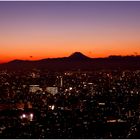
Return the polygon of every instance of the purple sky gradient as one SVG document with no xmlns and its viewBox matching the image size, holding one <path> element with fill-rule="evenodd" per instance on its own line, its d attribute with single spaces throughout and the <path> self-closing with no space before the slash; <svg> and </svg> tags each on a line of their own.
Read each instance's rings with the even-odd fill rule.
<svg viewBox="0 0 140 140">
<path fill-rule="evenodd" d="M 120 1 L 116 2 L 112 1 L 106 2 L 98 2 L 94 1 L 88 2 L 81 1 L 77 2 L 76 1 L 72 2 L 65 1 L 59 2 L 28 2 L 2 2 L 1 0 L 0 5 L 0 56 L 2 56 L 1 61 L 8 60 L 16 58 L 27 59 L 31 55 L 33 55 L 35 59 L 47 57 L 53 57 L 66 56 L 75 51 L 79 51 L 83 52 L 88 55 L 92 54 L 88 52 L 93 52 L 92 57 L 102 57 L 114 54 L 118 55 L 119 54 L 125 55 L 133 54 L 135 51 L 140 54 L 140 2 L 124 2 Z"/>
</svg>

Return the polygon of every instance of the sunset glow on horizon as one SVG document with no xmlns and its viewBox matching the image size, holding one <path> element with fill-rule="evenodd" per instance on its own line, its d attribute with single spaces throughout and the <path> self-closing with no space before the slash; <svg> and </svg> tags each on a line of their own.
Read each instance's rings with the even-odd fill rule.
<svg viewBox="0 0 140 140">
<path fill-rule="evenodd" d="M 0 62 L 7 62 L 15 59 L 30 60 L 36 60 L 46 58 L 50 58 L 65 57 L 70 55 L 75 52 L 81 52 L 86 55 L 93 58 L 102 57 L 106 57 L 110 55 L 131 55 L 136 54 L 140 55 L 140 2 L 120 2 L 111 1 L 105 2 L 97 2 L 93 1 L 87 2 L 75 2 L 77 1 L 70 2 L 66 1 L 60 2 L 51 2 L 47 1 L 41 2 L 31 2 L 27 1 L 21 2 L 16 1 L 14 2 L 4 2 L 0 1 L 0 19 L 1 17 L 0 26 Z"/>
</svg>

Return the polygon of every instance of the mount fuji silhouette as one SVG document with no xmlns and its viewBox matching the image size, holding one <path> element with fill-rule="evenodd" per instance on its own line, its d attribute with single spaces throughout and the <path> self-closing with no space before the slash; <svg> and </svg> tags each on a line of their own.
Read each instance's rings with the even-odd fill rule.
<svg viewBox="0 0 140 140">
<path fill-rule="evenodd" d="M 69 56 L 69 59 L 78 60 L 85 60 L 90 59 L 92 58 L 88 57 L 80 52 L 76 52 L 72 54 Z"/>
<path fill-rule="evenodd" d="M 80 52 L 75 52 L 68 57 L 56 58 L 50 58 L 38 60 L 30 61 L 32 60 L 14 60 L 7 63 L 1 64 L 0 65 L 0 69 L 15 70 L 27 70 L 35 68 L 43 70 L 58 71 L 62 71 L 79 70 L 77 69 L 89 71 L 96 70 L 101 70 L 105 69 L 110 70 L 115 69 L 135 69 L 139 70 L 140 68 L 140 56 L 112 56 L 104 58 L 91 58 L 85 55 Z"/>
</svg>

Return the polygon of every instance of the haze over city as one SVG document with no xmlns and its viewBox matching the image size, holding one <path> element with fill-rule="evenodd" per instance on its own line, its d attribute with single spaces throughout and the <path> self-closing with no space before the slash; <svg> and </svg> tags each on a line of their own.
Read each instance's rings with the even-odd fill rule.
<svg viewBox="0 0 140 140">
<path fill-rule="evenodd" d="M 15 1 L 17 2 L 0 2 L 0 16 L 1 20 L 0 25 L 0 62 L 5 62 L 16 59 L 29 60 L 36 60 L 46 58 L 52 58 L 69 56 L 71 54 L 76 51 L 81 52 L 90 57 L 96 58 L 99 57 L 106 57 L 110 55 L 125 55 L 140 54 L 140 27 L 139 29 L 140 21 L 140 3 L 138 2 L 74 2 L 47 2 L 21 2 Z"/>
</svg>

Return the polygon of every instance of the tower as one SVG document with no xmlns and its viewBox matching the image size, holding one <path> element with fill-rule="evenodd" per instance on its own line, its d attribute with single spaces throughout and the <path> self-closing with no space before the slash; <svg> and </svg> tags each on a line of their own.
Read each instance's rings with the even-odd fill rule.
<svg viewBox="0 0 140 140">
<path fill-rule="evenodd" d="M 60 76 L 60 87 L 63 87 L 63 78 L 64 77 Z"/>
</svg>

